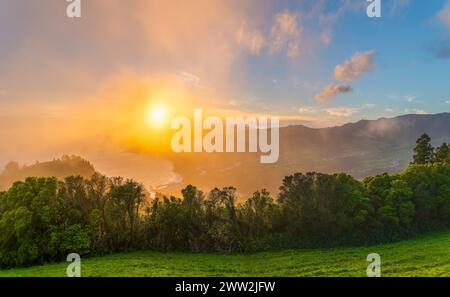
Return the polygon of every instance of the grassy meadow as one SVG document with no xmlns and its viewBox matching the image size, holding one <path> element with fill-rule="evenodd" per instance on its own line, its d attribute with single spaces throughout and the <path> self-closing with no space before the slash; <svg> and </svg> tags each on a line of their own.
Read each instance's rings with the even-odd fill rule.
<svg viewBox="0 0 450 297">
<path fill-rule="evenodd" d="M 290 250 L 244 254 L 225 255 L 210 253 L 164 253 L 152 251 L 145 251 L 115 254 L 101 257 L 82 259 L 81 266 L 81 274 L 86 277 L 99 276 L 109 277 L 124 276 L 135 276 L 139 277 L 150 276 L 307 276 L 365 276 L 367 264 L 366 258 L 369 253 L 379 253 L 382 261 L 382 276 L 450 276 L 450 231 L 445 231 L 423 236 L 416 239 L 397 243 L 367 247 L 357 247 L 305 250 Z M 62 262 L 53 264 L 0 271 L 0 277 L 38 277 L 43 276 L 64 277 L 68 262 Z"/>
</svg>

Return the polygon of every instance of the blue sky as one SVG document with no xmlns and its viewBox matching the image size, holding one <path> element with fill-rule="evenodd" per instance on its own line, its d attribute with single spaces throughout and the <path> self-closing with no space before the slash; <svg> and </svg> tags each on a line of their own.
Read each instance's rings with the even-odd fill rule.
<svg viewBox="0 0 450 297">
<path fill-rule="evenodd" d="M 321 110 L 329 108 L 353 108 L 359 110 L 347 117 L 355 120 L 359 118 L 374 118 L 409 113 L 435 113 L 450 110 L 449 99 L 450 56 L 437 58 L 432 49 L 441 46 L 449 46 L 450 28 L 437 16 L 445 5 L 446 1 L 405 1 L 404 5 L 393 11 L 391 1 L 382 1 L 382 18 L 367 18 L 364 8 L 354 11 L 350 10 L 340 15 L 329 29 L 333 38 L 328 46 L 317 46 L 310 58 L 312 65 L 292 65 L 293 61 L 281 55 L 277 57 L 267 57 L 263 53 L 255 59 L 248 57 L 250 67 L 258 79 L 253 81 L 250 88 L 254 95 L 270 102 L 279 96 L 286 98 L 285 106 L 309 106 L 312 114 L 313 107 Z M 333 76 L 334 68 L 348 59 L 356 52 L 365 52 L 370 50 L 375 50 L 374 69 L 351 84 L 354 92 L 340 95 L 324 106 L 314 100 L 314 93 L 319 88 L 334 81 Z M 297 11 L 296 0 L 277 6 L 279 12 L 288 9 L 292 12 Z M 321 13 L 332 13 L 336 11 L 336 4 L 327 6 Z M 304 26 L 321 27 L 320 21 L 314 19 Z M 272 64 L 260 61 L 276 59 L 275 71 L 270 71 Z M 300 82 L 298 87 L 293 86 L 295 79 Z M 302 85 L 314 86 L 312 90 Z M 259 73 L 263 73 L 262 84 Z M 300 54 L 298 60 L 305 56 Z M 306 27 L 305 31 L 312 30 Z M 278 83 L 272 83 L 274 79 Z"/>
</svg>

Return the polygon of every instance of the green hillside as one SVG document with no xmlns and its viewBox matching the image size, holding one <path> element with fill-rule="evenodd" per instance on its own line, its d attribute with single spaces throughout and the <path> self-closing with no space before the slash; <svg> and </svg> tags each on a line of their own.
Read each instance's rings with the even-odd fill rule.
<svg viewBox="0 0 450 297">
<path fill-rule="evenodd" d="M 92 164 L 88 161 L 78 156 L 69 156 L 65 155 L 60 158 L 51 161 L 41 162 L 37 162 L 34 164 L 21 166 L 16 162 L 9 162 L 1 172 L 0 170 L 0 190 L 8 189 L 15 181 L 25 180 L 27 177 L 34 176 L 54 176 L 62 179 L 68 176 L 75 175 L 79 175 L 87 178 L 93 175 L 96 171 Z"/>
<path fill-rule="evenodd" d="M 82 260 L 81 272 L 83 276 L 365 276 L 367 264 L 366 258 L 369 253 L 379 253 L 382 260 L 382 276 L 450 276 L 450 231 L 424 236 L 413 240 L 390 244 L 369 247 L 304 250 L 291 250 L 237 255 L 179 253 L 162 253 L 151 251 L 124 253 Z M 68 263 L 62 263 L 0 271 L 0 276 L 65 276 L 65 271 Z"/>
</svg>

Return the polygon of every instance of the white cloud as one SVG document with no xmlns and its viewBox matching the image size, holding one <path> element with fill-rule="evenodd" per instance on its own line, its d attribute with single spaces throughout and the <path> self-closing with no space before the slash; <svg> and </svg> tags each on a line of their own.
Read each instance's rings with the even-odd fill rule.
<svg viewBox="0 0 450 297">
<path fill-rule="evenodd" d="M 412 102 L 419 98 L 415 95 L 398 95 L 390 94 L 392 95 L 388 95 L 389 100 L 390 99 L 397 100 L 404 100 L 408 102 Z"/>
<path fill-rule="evenodd" d="M 449 104 L 450 104 L 450 100 L 447 100 L 446 103 Z"/>
<path fill-rule="evenodd" d="M 424 115 L 428 114 L 428 112 L 422 109 L 416 109 L 418 108 L 407 109 L 409 108 L 405 109 L 405 113 L 412 113 L 420 115 Z"/>
<path fill-rule="evenodd" d="M 348 60 L 343 63 L 345 64 L 338 65 L 335 67 L 334 76 L 336 80 L 347 82 L 356 80 L 366 73 L 374 69 L 375 68 L 374 61 L 375 54 L 376 54 L 374 50 L 363 53 L 356 53 Z M 316 94 L 314 98 L 318 101 L 322 103 L 326 103 L 332 101 L 338 94 L 343 93 L 348 93 L 352 91 L 351 86 L 342 84 L 340 85 L 328 84 L 320 94 Z"/>
<path fill-rule="evenodd" d="M 353 81 L 358 79 L 367 72 L 371 71 L 375 68 L 374 59 L 376 52 L 372 50 L 364 53 L 356 53 L 348 60 L 343 64 L 336 66 L 334 75 L 336 80 L 345 81 Z"/>
<path fill-rule="evenodd" d="M 342 93 L 347 93 L 352 92 L 352 88 L 348 85 L 336 85 L 330 84 L 326 86 L 325 87 L 321 93 L 316 94 L 314 98 L 318 101 L 322 103 L 327 103 L 331 101 L 338 95 Z"/>
<path fill-rule="evenodd" d="M 411 96 L 407 95 L 409 96 L 405 96 L 405 100 L 409 102 L 415 101 L 414 100 L 418 97 L 416 96 Z"/>
<path fill-rule="evenodd" d="M 356 113 L 360 110 L 360 108 L 352 107 L 345 107 L 323 108 L 319 108 L 315 106 L 303 106 L 299 108 L 298 109 L 298 113 L 302 115 L 309 115 L 314 116 L 318 114 L 327 114 L 331 116 L 338 117 L 348 117 Z"/>
<path fill-rule="evenodd" d="M 312 114 L 317 112 L 318 111 L 316 107 L 310 106 L 303 106 L 298 109 L 298 113 L 301 114 Z"/>
<path fill-rule="evenodd" d="M 245 48 L 247 48 L 252 54 L 259 55 L 265 44 L 265 39 L 261 32 L 257 30 L 249 30 L 245 24 L 243 24 L 236 34 L 236 38 L 238 43 Z"/>
<path fill-rule="evenodd" d="M 365 103 L 367 104 L 363 104 L 362 108 L 367 109 L 372 109 L 376 107 L 376 104 L 372 103 Z"/>
<path fill-rule="evenodd" d="M 287 56 L 291 58 L 297 58 L 300 52 L 300 38 L 302 30 L 298 23 L 298 18 L 297 14 L 287 11 L 285 11 L 276 15 L 275 18 L 274 23 L 271 29 L 269 49 L 271 53 L 275 53 L 285 49 Z"/>
<path fill-rule="evenodd" d="M 275 15 L 273 22 L 270 28 L 270 32 L 266 34 L 261 33 L 261 31 L 249 29 L 245 23 L 237 30 L 236 35 L 237 44 L 247 49 L 254 55 L 259 55 L 264 48 L 267 48 L 270 54 L 274 54 L 282 52 L 286 54 L 288 57 L 293 59 L 298 57 L 300 53 L 300 42 L 303 29 L 299 22 L 299 16 L 295 13 L 286 10 Z"/>
<path fill-rule="evenodd" d="M 327 113 L 332 116 L 343 117 L 348 117 L 358 112 L 358 110 L 357 108 L 347 107 L 338 107 L 336 108 L 330 108 L 323 110 Z"/>
<path fill-rule="evenodd" d="M 180 71 L 178 75 L 182 80 L 186 82 L 196 86 L 200 86 L 200 79 L 197 75 L 184 71 Z"/>
<path fill-rule="evenodd" d="M 395 111 L 391 108 L 387 107 L 383 110 L 386 111 L 384 112 L 391 113 Z"/>
<path fill-rule="evenodd" d="M 331 44 L 332 38 L 331 32 L 328 30 L 324 31 L 320 34 L 320 39 L 321 43 L 327 46 L 329 46 Z"/>
</svg>

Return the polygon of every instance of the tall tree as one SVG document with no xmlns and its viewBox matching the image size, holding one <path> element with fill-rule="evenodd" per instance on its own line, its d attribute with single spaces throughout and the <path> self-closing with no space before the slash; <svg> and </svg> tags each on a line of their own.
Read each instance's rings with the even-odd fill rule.
<svg viewBox="0 0 450 297">
<path fill-rule="evenodd" d="M 110 184 L 110 189 L 109 193 L 112 204 L 110 212 L 114 214 L 114 219 L 118 220 L 119 233 L 121 233 L 120 244 L 124 243 L 127 248 L 131 246 L 135 241 L 135 235 L 136 227 L 139 222 L 139 212 L 141 204 L 143 203 L 145 198 L 144 187 L 143 185 L 130 179 L 125 180 L 121 177 L 116 177 L 111 179 Z"/>
<path fill-rule="evenodd" d="M 413 160 L 412 164 L 425 164 L 430 163 L 433 161 L 434 157 L 434 149 L 431 144 L 431 138 L 425 133 L 420 137 L 418 138 L 416 142 L 416 146 L 414 149 L 414 153 Z"/>
<path fill-rule="evenodd" d="M 188 232 L 188 238 L 189 246 L 190 250 L 196 251 L 200 251 L 202 246 L 202 235 L 204 232 L 204 226 L 205 226 L 203 218 L 204 216 L 204 210 L 203 206 L 204 198 L 204 194 L 201 190 L 200 192 L 195 186 L 189 185 L 181 191 L 183 196 L 184 217 L 184 221 L 185 225 L 183 227 L 185 233 Z"/>
<path fill-rule="evenodd" d="M 435 160 L 435 162 L 445 162 L 449 161 L 449 156 L 450 152 L 449 147 L 445 141 L 441 146 L 436 149 Z"/>
</svg>

